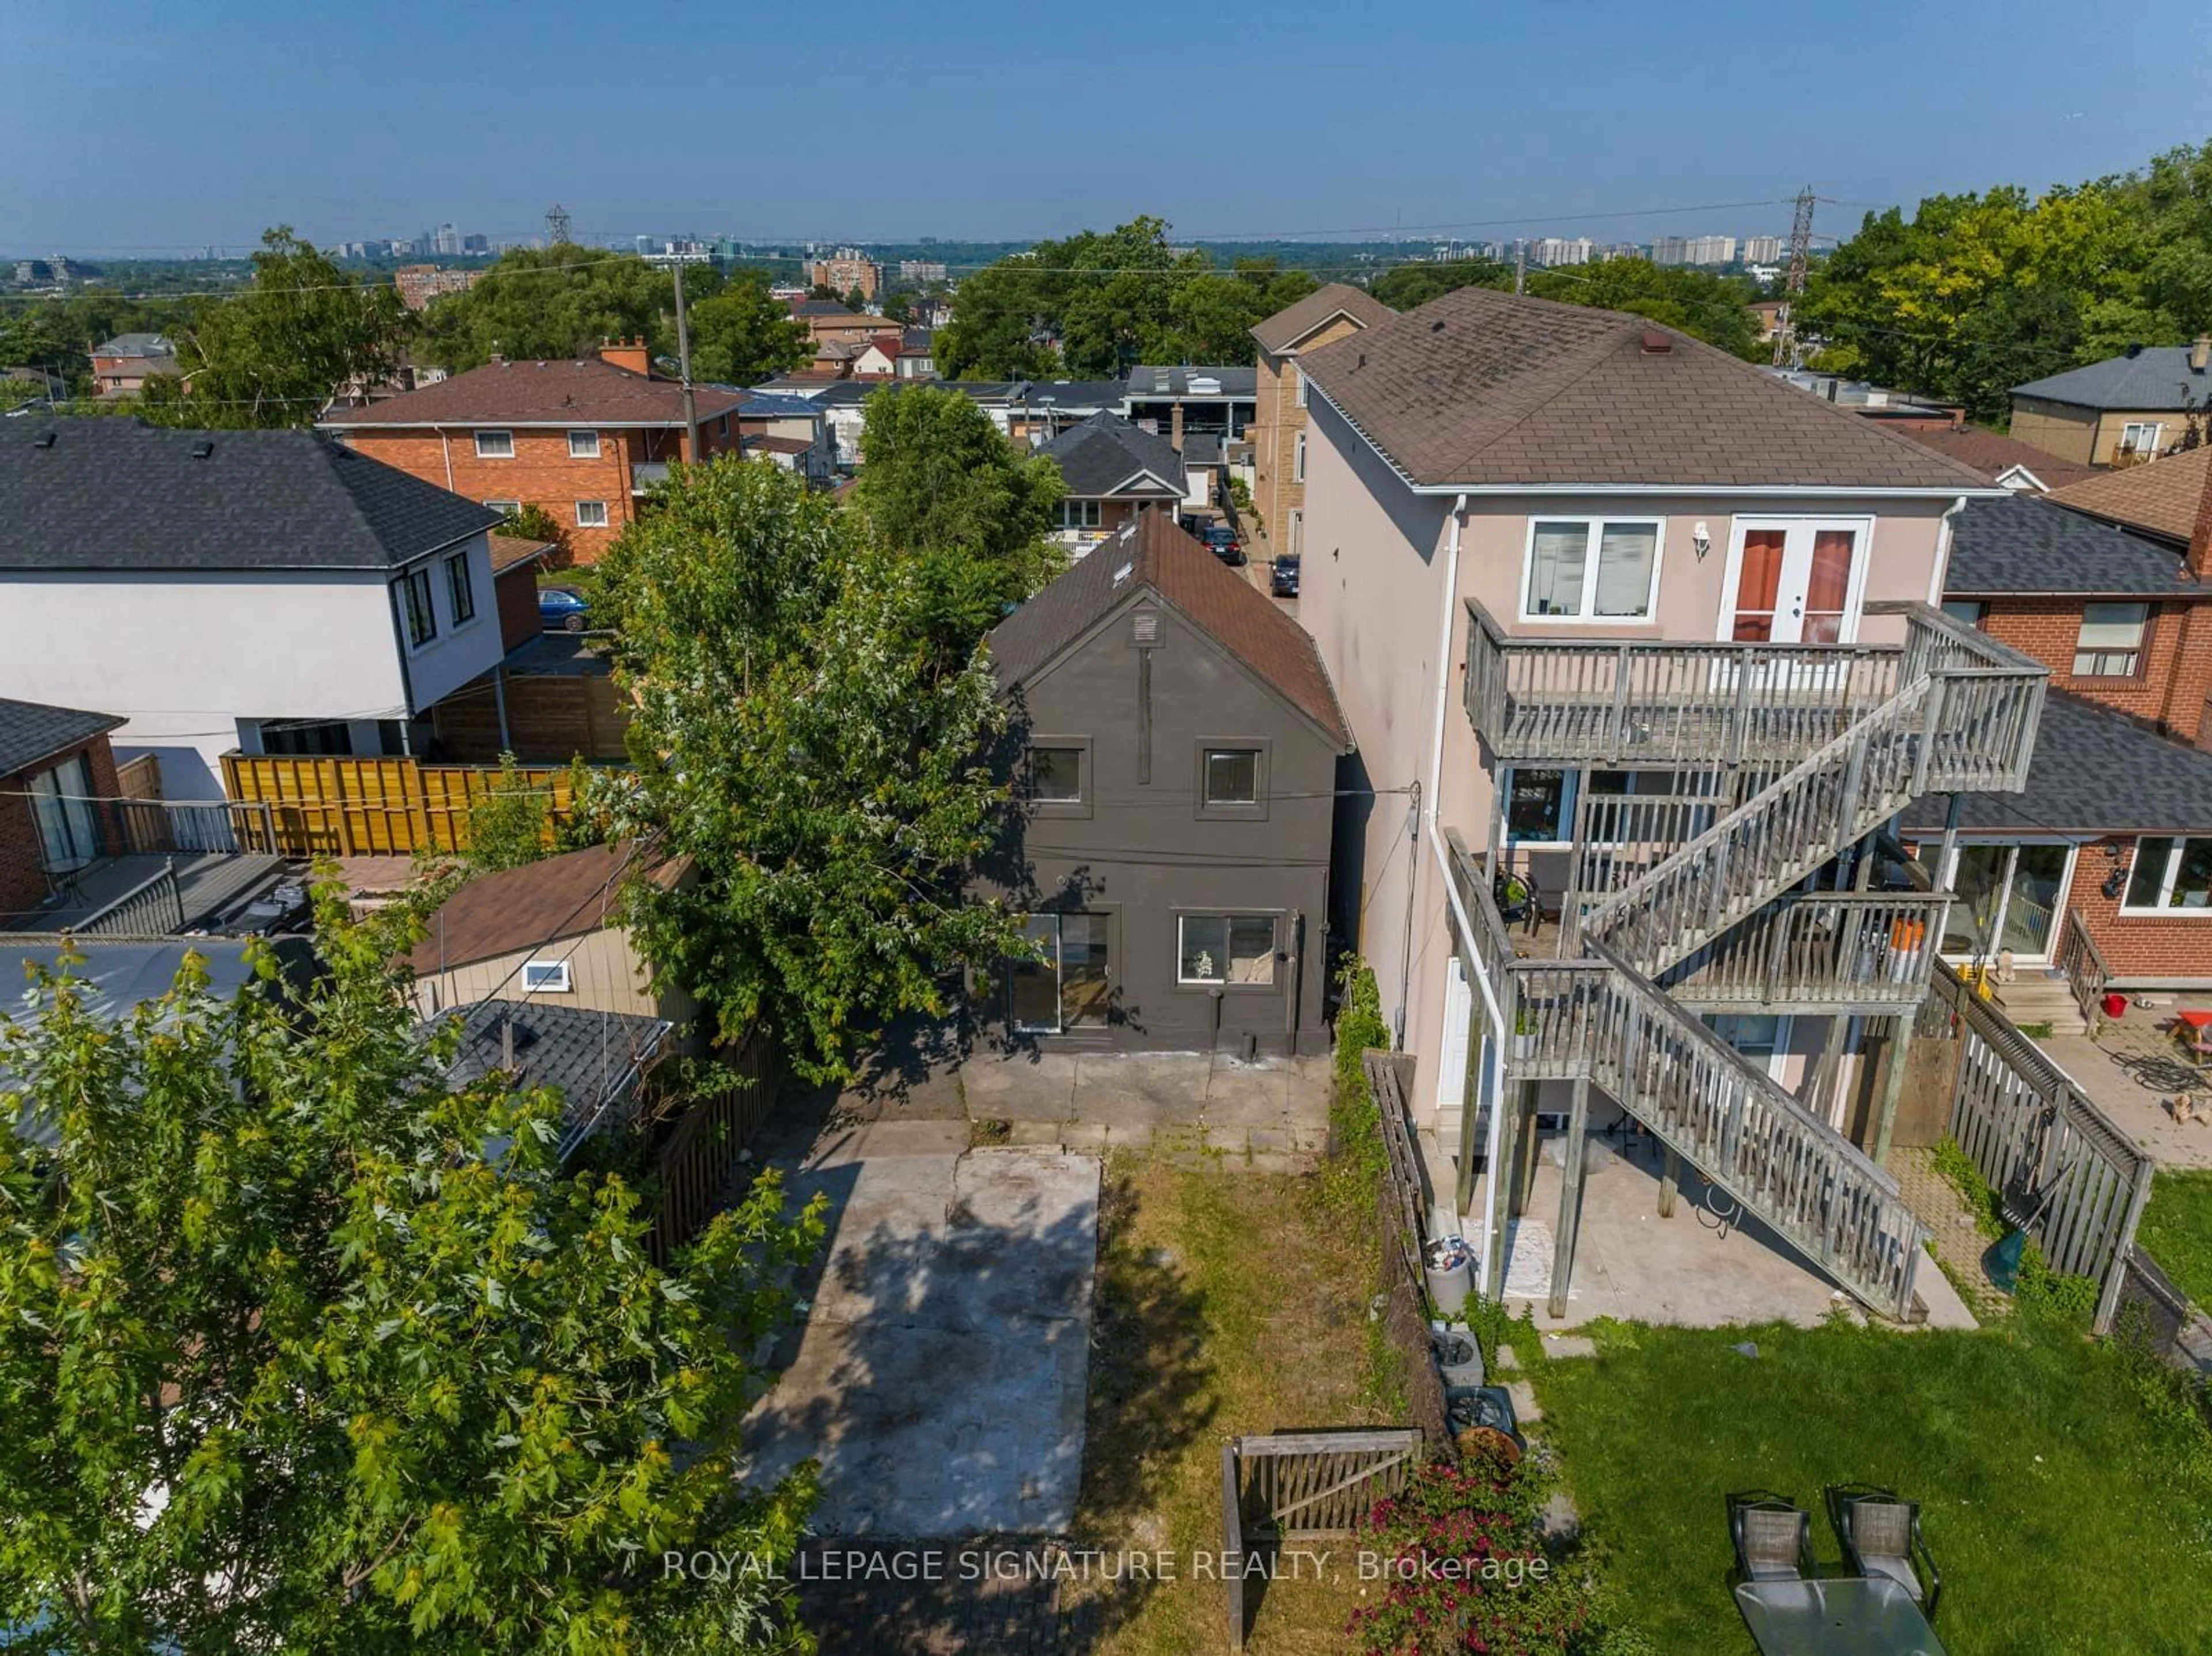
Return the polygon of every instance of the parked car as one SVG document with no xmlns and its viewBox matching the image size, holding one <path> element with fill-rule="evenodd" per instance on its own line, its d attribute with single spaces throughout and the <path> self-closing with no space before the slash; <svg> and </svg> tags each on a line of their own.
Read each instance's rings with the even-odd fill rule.
<svg viewBox="0 0 2212 1656">
<path fill-rule="evenodd" d="M 1234 530 L 1225 524 L 1209 524 L 1200 531 L 1200 539 L 1224 563 L 1232 566 L 1243 566 L 1246 561 L 1240 539 Z"/>
<path fill-rule="evenodd" d="M 1275 597 L 1295 597 L 1299 595 L 1300 559 L 1297 554 L 1276 557 L 1271 567 L 1271 591 Z"/>
<path fill-rule="evenodd" d="M 587 600 L 574 589 L 561 586 L 540 586 L 538 599 L 542 631 L 565 631 L 578 634 L 586 629 L 590 606 Z"/>
</svg>

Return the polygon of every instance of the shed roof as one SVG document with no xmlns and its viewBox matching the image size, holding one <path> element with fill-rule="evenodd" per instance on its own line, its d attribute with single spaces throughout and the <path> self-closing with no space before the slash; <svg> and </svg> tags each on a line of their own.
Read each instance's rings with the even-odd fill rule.
<svg viewBox="0 0 2212 1656">
<path fill-rule="evenodd" d="M 426 935 L 405 959 L 417 974 L 427 974 L 533 948 L 546 943 L 599 931 L 619 919 L 624 881 L 637 864 L 636 843 L 626 841 L 553 856 L 523 866 L 479 876 L 459 887 L 430 918 Z"/>
</svg>

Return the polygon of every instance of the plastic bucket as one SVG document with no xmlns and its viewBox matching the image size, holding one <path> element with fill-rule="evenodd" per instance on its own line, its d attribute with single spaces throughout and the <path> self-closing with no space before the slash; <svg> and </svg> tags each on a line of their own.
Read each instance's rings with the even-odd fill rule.
<svg viewBox="0 0 2212 1656">
<path fill-rule="evenodd" d="M 2102 1002 L 2103 1011 L 2108 1018 L 2117 1019 L 2122 1016 L 2126 1009 L 2127 1000 L 2124 994 L 2112 991 L 2104 995 Z"/>
</svg>

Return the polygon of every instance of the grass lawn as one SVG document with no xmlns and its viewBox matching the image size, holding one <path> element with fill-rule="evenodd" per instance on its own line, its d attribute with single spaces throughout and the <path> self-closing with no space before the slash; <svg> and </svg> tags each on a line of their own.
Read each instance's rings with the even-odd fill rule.
<svg viewBox="0 0 2212 1656">
<path fill-rule="evenodd" d="M 1378 1257 L 1372 1228 L 1328 1209 L 1308 1179 L 1249 1172 L 1231 1158 L 1213 1168 L 1181 1168 L 1163 1156 L 1114 1156 L 1105 1168 L 1083 1486 L 1076 1524 L 1079 1547 L 1213 1555 L 1220 1550 L 1221 1444 L 1231 1436 L 1301 1428 L 1395 1423 L 1404 1417 L 1373 1355 L 1366 1307 L 1376 1289 Z M 1225 1589 L 1217 1581 L 1190 1579 L 1187 1567 L 1178 1580 L 1147 1587 L 1128 1584 L 1066 1596 L 1082 1601 L 1086 1656 L 1176 1656 L 1225 1649 Z M 1247 1647 L 1254 1653 L 1341 1653 L 1357 1582 L 1267 1586 Z"/>
<path fill-rule="evenodd" d="M 2212 1649 L 2212 1435 L 2128 1356 L 2034 1313 L 1977 1332 L 1897 1332 L 1841 1325 L 1701 1331 L 1601 1325 L 1598 1358 L 1539 1362 L 1533 1377 L 1552 1437 L 1613 1595 L 1615 1612 L 1662 1652 L 1737 1653 L 1752 1649 L 1724 1580 L 1732 1562 L 1723 1508 L 1727 1492 L 1759 1486 L 1789 1494 L 1815 1511 L 1815 1550 L 1825 1564 L 1840 1555 L 1819 1501 L 1823 1483 L 1855 1480 L 1885 1484 L 1923 1503 L 1923 1528 L 1946 1579 L 1937 1629 L 1953 1656 L 2027 1656 L 2034 1653 L 2193 1653 Z M 1729 1349 L 1755 1340 L 1756 1360 Z"/>
<path fill-rule="evenodd" d="M 2149 1252 L 2176 1284 L 2201 1308 L 2212 1307 L 2212 1170 L 2161 1170 L 2155 1177 L 2151 1199 L 2146 1206 L 2137 1232 L 2137 1242 Z"/>
</svg>

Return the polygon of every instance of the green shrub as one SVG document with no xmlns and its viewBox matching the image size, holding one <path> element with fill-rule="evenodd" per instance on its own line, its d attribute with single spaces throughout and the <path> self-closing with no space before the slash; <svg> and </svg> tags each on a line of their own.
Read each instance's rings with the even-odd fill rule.
<svg viewBox="0 0 2212 1656">
<path fill-rule="evenodd" d="M 1932 1149 L 1933 1168 L 1953 1185 L 1972 1216 L 1979 1233 L 1993 1240 L 2000 1238 L 2008 1230 L 2002 1217 L 2000 1195 L 1988 1182 L 1974 1162 L 1952 1137 L 1945 1135 Z"/>
<path fill-rule="evenodd" d="M 1336 1021 L 1333 1087 L 1330 1107 L 1331 1154 L 1323 1172 L 1325 1187 L 1333 1203 L 1371 1215 L 1386 1166 L 1379 1109 L 1362 1061 L 1366 1050 L 1389 1046 L 1389 1031 L 1379 1011 L 1379 992 L 1371 969 L 1356 957 L 1347 958 L 1339 975 L 1342 996 Z"/>
</svg>

